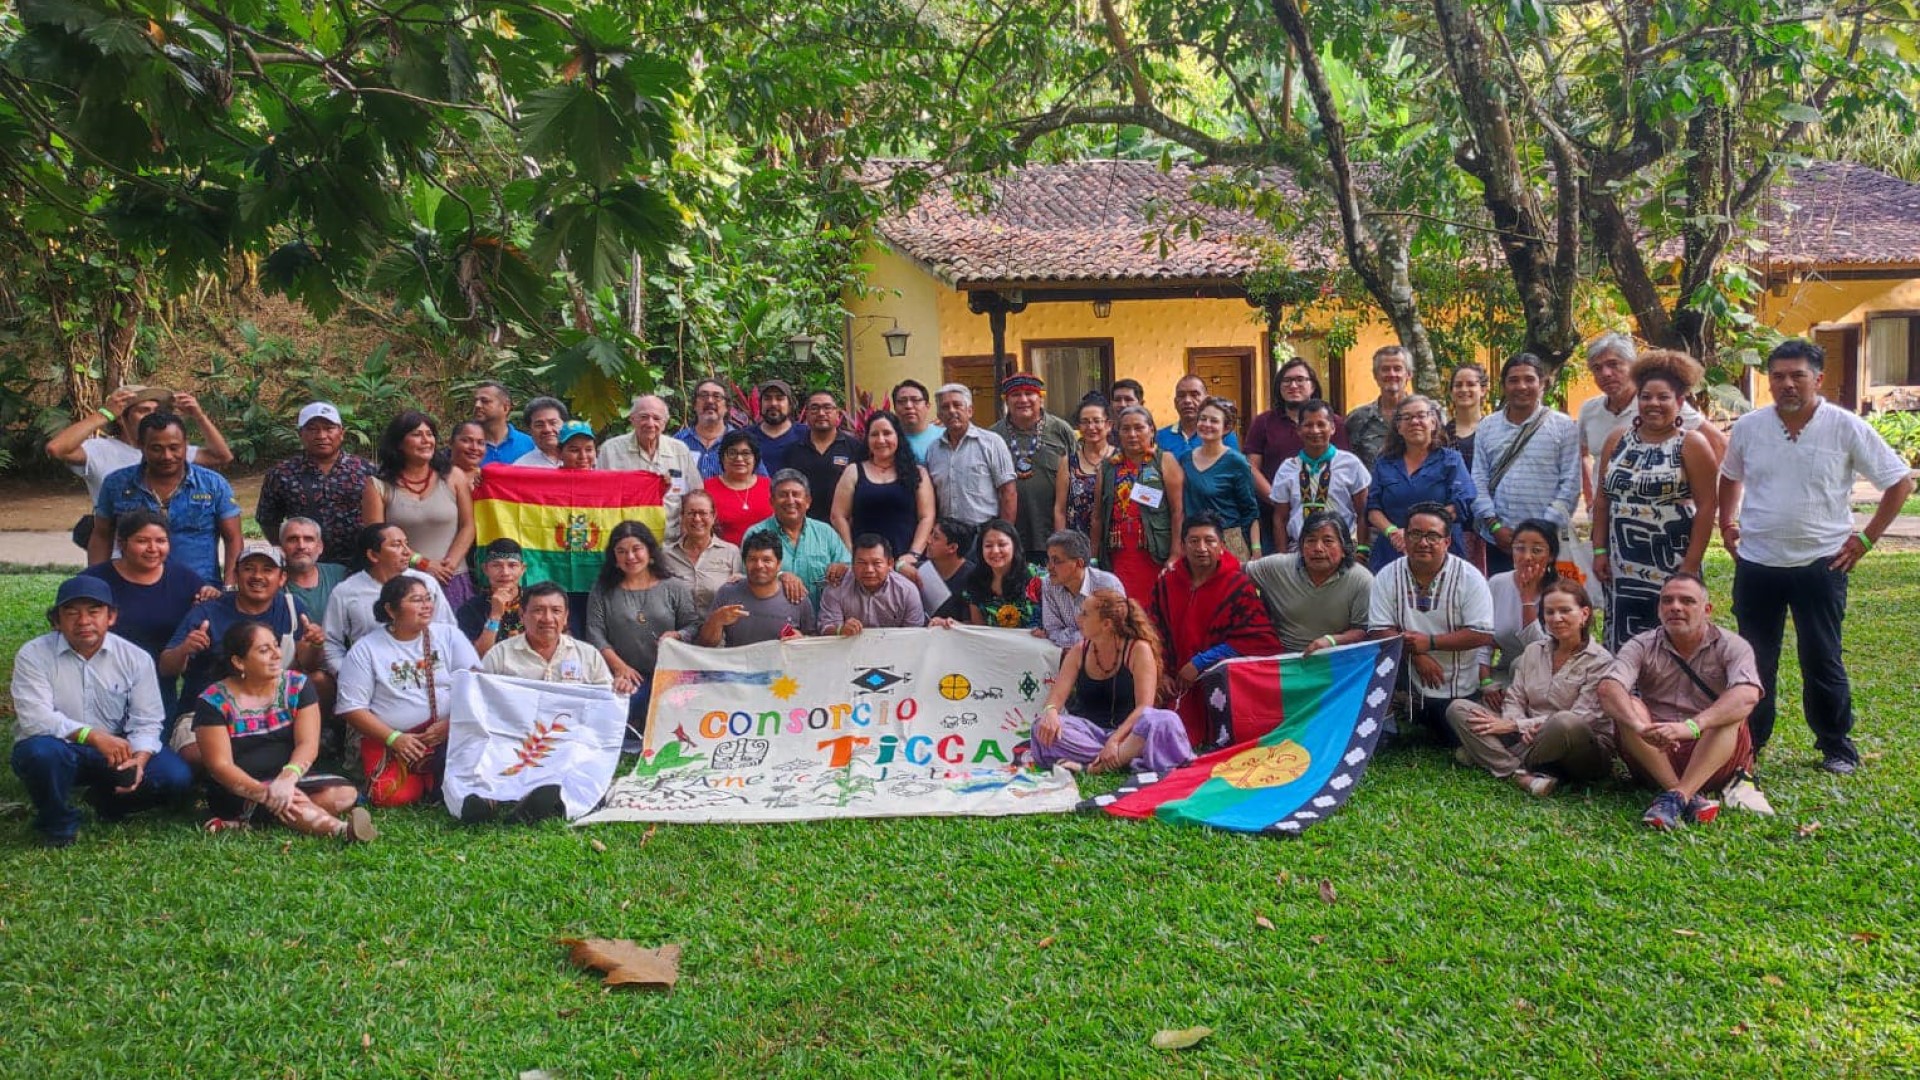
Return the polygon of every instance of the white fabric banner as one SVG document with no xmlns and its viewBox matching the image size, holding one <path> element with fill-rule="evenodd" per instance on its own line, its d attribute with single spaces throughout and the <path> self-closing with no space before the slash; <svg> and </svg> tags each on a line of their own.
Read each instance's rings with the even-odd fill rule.
<svg viewBox="0 0 1920 1080">
<path fill-rule="evenodd" d="M 614 821 L 771 822 L 826 818 L 933 815 L 1002 815 L 1070 811 L 1079 800 L 1073 776 L 1064 770 L 1041 773 L 1014 767 L 1015 747 L 1024 741 L 1058 671 L 1059 649 L 1027 632 L 982 628 L 870 630 L 851 638 L 798 638 L 733 649 L 706 649 L 673 640 L 661 641 L 644 756 L 632 774 L 617 781 L 602 808 L 576 825 Z"/>
<path fill-rule="evenodd" d="M 497 801 L 521 799 L 538 787 L 559 784 L 569 820 L 577 818 L 597 805 L 608 789 L 617 766 L 627 715 L 627 700 L 604 689 L 461 671 L 454 674 L 446 773 L 443 786 L 445 805 L 457 817 L 465 797 L 476 794 Z"/>
</svg>

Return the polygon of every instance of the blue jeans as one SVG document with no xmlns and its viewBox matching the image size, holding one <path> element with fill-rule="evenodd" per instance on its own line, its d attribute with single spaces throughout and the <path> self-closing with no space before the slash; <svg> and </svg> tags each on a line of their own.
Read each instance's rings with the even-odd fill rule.
<svg viewBox="0 0 1920 1080">
<path fill-rule="evenodd" d="M 148 760 L 140 787 L 131 793 L 117 794 L 113 789 L 131 780 L 131 770 L 113 770 L 100 750 L 44 734 L 20 740 L 13 745 L 11 765 L 27 790 L 36 810 L 34 828 L 49 839 L 69 839 L 77 833 L 82 815 L 68 803 L 75 784 L 91 788 L 90 797 L 104 820 L 115 820 L 135 812 L 182 799 L 192 788 L 191 768 L 172 750 L 164 748 Z"/>
</svg>

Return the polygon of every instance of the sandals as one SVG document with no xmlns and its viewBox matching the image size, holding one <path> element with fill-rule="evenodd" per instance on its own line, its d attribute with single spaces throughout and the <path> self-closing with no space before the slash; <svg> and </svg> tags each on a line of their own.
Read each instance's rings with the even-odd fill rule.
<svg viewBox="0 0 1920 1080">
<path fill-rule="evenodd" d="M 343 827 L 339 835 L 347 843 L 367 843 L 377 838 L 379 834 L 368 810 L 363 806 L 354 806 L 343 819 Z"/>
<path fill-rule="evenodd" d="M 1557 788 L 1559 779 L 1548 774 L 1519 772 L 1512 775 L 1513 782 L 1530 795 L 1539 798 L 1549 797 Z"/>
</svg>

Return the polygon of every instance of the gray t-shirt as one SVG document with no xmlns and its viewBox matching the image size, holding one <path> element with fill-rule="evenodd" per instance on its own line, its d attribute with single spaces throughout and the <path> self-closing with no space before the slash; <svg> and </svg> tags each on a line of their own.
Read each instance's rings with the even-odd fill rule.
<svg viewBox="0 0 1920 1080">
<path fill-rule="evenodd" d="M 1244 564 L 1243 571 L 1259 587 L 1277 633 L 1286 652 L 1299 652 L 1317 638 L 1367 626 L 1373 577 L 1368 569 L 1356 563 L 1321 586 L 1314 586 L 1305 571 L 1298 552 L 1263 557 Z"/>
<path fill-rule="evenodd" d="M 630 590 L 617 585 L 610 588 L 595 587 L 589 594 L 585 640 L 596 649 L 612 649 L 619 658 L 642 674 L 650 674 L 655 666 L 660 635 L 675 630 L 691 641 L 701 621 L 690 585 L 678 578 L 668 578 L 646 589 Z"/>
<path fill-rule="evenodd" d="M 733 604 L 739 604 L 747 610 L 747 616 L 724 628 L 724 646 L 735 647 L 779 639 L 789 626 L 797 628 L 801 633 L 810 635 L 816 632 L 816 620 L 811 605 L 804 601 L 796 603 L 788 601 L 783 590 L 777 589 L 771 597 L 762 599 L 754 595 L 747 581 L 737 580 L 721 586 L 714 595 L 713 609 Z"/>
</svg>

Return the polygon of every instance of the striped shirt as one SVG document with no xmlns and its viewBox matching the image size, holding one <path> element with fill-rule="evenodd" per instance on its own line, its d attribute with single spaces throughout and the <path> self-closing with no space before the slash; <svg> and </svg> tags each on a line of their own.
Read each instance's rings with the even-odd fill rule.
<svg viewBox="0 0 1920 1080">
<path fill-rule="evenodd" d="M 1561 528 L 1567 525 L 1580 492 L 1579 473 L 1580 430 L 1573 420 L 1551 409 L 1539 418 L 1539 426 L 1504 474 L 1497 487 L 1490 481 L 1494 469 L 1507 455 L 1507 448 L 1520 434 L 1526 423 L 1515 424 L 1503 409 L 1483 419 L 1475 432 L 1475 454 L 1471 472 L 1476 492 L 1472 508 L 1482 536 L 1492 540 L 1491 520 L 1510 528 L 1529 518 L 1539 518 Z"/>
</svg>

